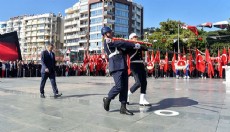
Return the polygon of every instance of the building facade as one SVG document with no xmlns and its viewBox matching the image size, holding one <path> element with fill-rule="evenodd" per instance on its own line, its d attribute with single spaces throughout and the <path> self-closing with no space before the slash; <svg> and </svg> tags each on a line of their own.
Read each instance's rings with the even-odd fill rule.
<svg viewBox="0 0 230 132">
<path fill-rule="evenodd" d="M 9 20 L 5 22 L 0 22 L 0 33 L 2 34 L 10 32 L 17 31 L 21 50 L 22 58 L 24 60 L 29 60 L 40 61 L 40 57 L 41 51 L 45 49 L 45 45 L 51 43 L 55 45 L 56 49 L 61 49 L 63 46 L 63 38 L 64 22 L 61 15 L 56 15 L 52 13 L 47 13 L 45 14 L 22 16 L 14 17 Z"/>
<path fill-rule="evenodd" d="M 64 34 L 64 47 L 73 51 L 81 52 L 89 49 L 89 52 L 100 53 L 102 49 L 102 42 L 101 29 L 103 26 L 107 26 L 111 27 L 114 32 L 114 37 L 119 37 L 128 38 L 130 33 L 135 32 L 141 37 L 143 34 L 143 7 L 140 5 L 129 0 L 79 0 L 74 6 L 65 10 L 66 16 L 65 15 Z"/>
</svg>

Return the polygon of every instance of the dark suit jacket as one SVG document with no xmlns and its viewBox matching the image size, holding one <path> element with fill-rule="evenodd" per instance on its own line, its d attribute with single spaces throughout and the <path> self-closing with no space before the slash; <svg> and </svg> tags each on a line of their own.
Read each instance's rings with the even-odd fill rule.
<svg viewBox="0 0 230 132">
<path fill-rule="evenodd" d="M 52 52 L 51 51 L 52 57 L 50 55 L 48 51 L 46 50 L 42 52 L 41 55 L 41 62 L 42 68 L 41 69 L 41 73 L 45 73 L 45 69 L 48 68 L 49 69 L 49 73 L 54 73 L 55 71 L 55 54 Z"/>
<path fill-rule="evenodd" d="M 110 53 L 111 52 L 109 51 L 114 52 L 115 51 L 115 47 L 117 47 L 120 52 L 121 50 L 121 53 L 113 56 L 114 57 L 109 58 L 109 69 L 110 73 L 115 71 L 127 69 L 127 62 L 126 60 L 127 56 L 126 52 L 123 51 L 125 50 L 121 48 L 133 49 L 135 46 L 135 44 L 133 43 L 122 41 L 116 41 L 112 43 L 107 44 L 109 45 L 107 46 L 106 42 L 104 42 L 104 49 L 109 57 Z M 110 51 L 108 50 L 110 49 Z"/>
</svg>

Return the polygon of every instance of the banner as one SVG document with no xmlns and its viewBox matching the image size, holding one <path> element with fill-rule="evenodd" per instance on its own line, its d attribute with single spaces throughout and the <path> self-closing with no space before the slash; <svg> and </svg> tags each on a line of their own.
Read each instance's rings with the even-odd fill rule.
<svg viewBox="0 0 230 132">
<path fill-rule="evenodd" d="M 10 32 L 12 33 L 8 33 L 1 35 L 0 36 L 0 60 L 9 61 L 22 60 L 20 48 L 18 40 L 17 32 Z"/>
</svg>

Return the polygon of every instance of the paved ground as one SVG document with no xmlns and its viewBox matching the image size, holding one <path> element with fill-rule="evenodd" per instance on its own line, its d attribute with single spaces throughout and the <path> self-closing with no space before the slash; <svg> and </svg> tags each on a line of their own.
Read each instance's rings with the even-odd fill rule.
<svg viewBox="0 0 230 132">
<path fill-rule="evenodd" d="M 0 79 L 0 132 L 44 132 L 48 131 L 69 132 L 111 132 L 115 131 L 124 132 L 124 131 L 131 132 L 229 132 L 230 128 L 230 94 L 228 91 L 230 87 L 225 86 L 222 82 L 224 80 L 210 79 L 192 79 L 188 80 L 171 78 L 161 79 L 148 78 L 148 100 L 154 105 L 151 107 L 141 107 L 138 105 L 139 99 L 139 90 L 131 96 L 131 104 L 127 107 L 134 112 L 134 116 L 121 115 L 119 112 L 120 104 L 117 97 L 111 104 L 111 108 L 110 112 L 106 112 L 103 108 L 102 103 L 102 99 L 113 85 L 113 80 L 109 77 L 59 77 L 57 81 L 59 89 L 63 94 L 63 97 L 59 99 L 54 99 L 50 96 L 52 93 L 50 82 L 47 80 L 46 93 L 47 99 L 40 99 L 39 88 L 40 78 Z M 171 110 L 167 112 L 160 112 L 164 115 L 155 114 L 159 110 Z M 130 79 L 130 86 L 133 82 L 133 79 Z M 179 115 L 172 116 L 174 113 Z"/>
</svg>

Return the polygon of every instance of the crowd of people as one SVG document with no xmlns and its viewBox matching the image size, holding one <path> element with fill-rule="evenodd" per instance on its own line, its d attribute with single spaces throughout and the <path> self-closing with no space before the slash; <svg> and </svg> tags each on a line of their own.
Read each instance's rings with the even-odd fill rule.
<svg viewBox="0 0 230 132">
<path fill-rule="evenodd" d="M 104 76 L 106 75 L 106 72 L 105 63 L 94 63 L 90 58 L 90 62 L 84 63 L 71 63 L 57 62 L 56 67 L 56 75 L 59 76 Z M 5 77 L 9 77 L 13 78 L 18 77 L 41 77 L 41 64 L 36 62 L 37 61 L 24 61 L 18 60 L 16 61 L 0 61 L 0 77 L 4 78 Z M 100 60 L 103 61 L 103 60 L 104 59 Z"/>
<path fill-rule="evenodd" d="M 56 76 L 67 76 L 65 77 L 72 76 L 111 76 L 109 75 L 108 66 L 108 62 L 103 58 L 99 57 L 99 59 L 96 63 L 93 59 L 95 55 L 93 55 L 88 58 L 89 59 L 85 59 L 83 63 L 70 63 L 58 62 L 56 65 Z M 18 77 L 41 77 L 41 65 L 40 63 L 36 63 L 36 61 L 29 61 L 31 62 L 18 60 L 16 61 L 0 61 L 0 78 L 9 77 L 13 78 Z M 166 70 L 164 69 L 165 65 L 165 62 L 161 60 L 159 63 L 154 63 L 152 68 L 149 68 L 146 66 L 147 77 L 162 78 L 172 77 L 181 78 L 209 78 L 208 73 L 208 65 L 206 65 L 205 70 L 206 71 L 202 73 L 195 68 L 190 72 L 189 67 L 188 65 L 187 68 L 183 69 L 179 69 L 174 72 L 171 64 L 168 65 L 168 69 Z M 213 78 L 225 78 L 225 69 L 223 69 L 222 74 L 223 72 L 222 77 L 220 77 L 219 72 L 218 65 L 214 63 L 213 62 L 214 68 L 214 74 Z"/>
<path fill-rule="evenodd" d="M 56 76 L 110 76 L 109 74 L 108 67 L 108 63 L 106 59 L 100 55 L 95 54 L 93 55 L 88 55 L 88 57 L 85 57 L 84 61 L 81 63 L 75 63 L 57 62 L 56 67 Z M 9 77 L 13 78 L 20 77 L 41 77 L 41 64 L 36 62 L 37 61 L 24 61 L 20 60 L 14 61 L 1 61 L 0 59 L 0 77 L 3 78 Z M 165 70 L 165 64 L 164 60 L 160 60 L 159 62 L 153 63 L 153 64 L 152 68 L 148 68 L 147 63 L 146 64 L 146 72 L 148 77 L 161 78 L 173 77 L 180 78 L 209 78 L 208 73 L 208 65 L 205 66 L 205 70 L 203 73 L 199 71 L 195 68 L 190 72 L 189 67 L 188 65 L 187 68 L 174 71 L 172 66 L 170 61 L 170 63 L 167 70 Z M 214 63 L 213 62 L 214 68 L 214 74 L 213 78 L 225 78 L 225 69 L 223 69 L 222 73 L 223 71 L 222 77 L 220 77 L 219 72 L 218 65 Z"/>
</svg>

